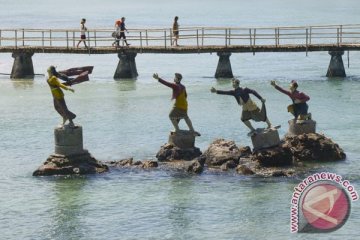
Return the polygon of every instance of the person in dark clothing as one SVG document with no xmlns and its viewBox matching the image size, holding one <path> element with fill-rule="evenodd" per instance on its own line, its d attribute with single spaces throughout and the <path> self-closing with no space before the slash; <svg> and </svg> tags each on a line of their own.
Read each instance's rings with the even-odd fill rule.
<svg viewBox="0 0 360 240">
<path fill-rule="evenodd" d="M 311 119 L 311 115 L 308 111 L 308 105 L 306 102 L 310 100 L 310 97 L 304 93 L 297 90 L 298 86 L 297 82 L 294 80 L 292 80 L 290 85 L 289 88 L 290 91 L 284 89 L 277 85 L 275 81 L 271 81 L 271 85 L 273 86 L 279 91 L 289 96 L 294 104 L 289 105 L 288 108 L 288 112 L 289 112 L 294 115 L 296 121 L 298 120 L 302 120 Z"/>
<path fill-rule="evenodd" d="M 269 129 L 273 127 L 267 117 L 265 105 L 265 99 L 260 96 L 256 91 L 248 88 L 241 88 L 239 79 L 233 79 L 232 83 L 234 90 L 226 91 L 217 90 L 213 87 L 211 88 L 211 92 L 223 95 L 227 95 L 234 96 L 238 104 L 242 106 L 242 112 L 241 119 L 244 123 L 251 131 L 249 134 L 250 135 L 256 132 L 249 120 L 253 120 L 257 122 L 262 121 L 267 123 Z M 258 106 L 252 101 L 249 94 L 252 94 L 262 101 L 262 106 L 260 110 Z"/>
<path fill-rule="evenodd" d="M 127 42 L 125 34 L 125 30 L 128 34 L 128 31 L 125 26 L 125 17 L 123 17 L 121 18 L 120 29 L 120 35 L 119 39 L 122 39 L 123 38 L 126 45 L 128 46 L 131 44 L 127 43 Z"/>
</svg>

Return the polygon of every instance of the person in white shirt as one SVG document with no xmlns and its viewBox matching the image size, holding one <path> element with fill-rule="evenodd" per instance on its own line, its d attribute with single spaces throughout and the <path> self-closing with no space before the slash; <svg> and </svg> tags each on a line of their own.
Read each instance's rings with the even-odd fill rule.
<svg viewBox="0 0 360 240">
<path fill-rule="evenodd" d="M 78 48 L 80 43 L 83 42 L 85 46 L 85 48 L 87 48 L 86 41 L 86 34 L 87 28 L 85 26 L 86 19 L 84 17 L 81 21 L 80 26 L 80 34 L 81 32 L 80 40 L 77 45 L 77 49 Z"/>
</svg>

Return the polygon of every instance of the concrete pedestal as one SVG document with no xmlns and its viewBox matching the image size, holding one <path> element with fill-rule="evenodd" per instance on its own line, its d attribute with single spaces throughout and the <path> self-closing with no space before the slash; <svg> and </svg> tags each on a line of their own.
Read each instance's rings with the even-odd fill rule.
<svg viewBox="0 0 360 240">
<path fill-rule="evenodd" d="M 63 126 L 59 126 L 54 129 L 55 141 L 55 153 L 50 155 L 44 163 L 35 171 L 34 170 L 33 176 L 42 176 L 61 175 L 84 174 L 88 174 L 101 173 L 105 172 L 109 169 L 107 165 L 95 159 L 87 150 L 83 149 L 83 145 L 82 128 L 80 125 L 75 125 L 75 128 L 71 128 L 67 125 Z"/>
<path fill-rule="evenodd" d="M 195 137 L 193 133 L 189 131 L 183 130 L 181 130 L 177 132 L 170 132 L 168 143 L 181 149 L 193 148 L 195 145 Z"/>
<path fill-rule="evenodd" d="M 127 52 L 129 53 L 120 53 L 118 54 L 119 62 L 116 70 L 114 75 L 114 79 L 132 79 L 137 77 L 138 75 L 137 69 L 136 66 L 135 58 L 137 54 L 138 53 Z"/>
<path fill-rule="evenodd" d="M 342 58 L 342 56 L 344 53 L 344 51 L 329 51 L 330 56 L 331 54 L 331 58 L 330 62 L 326 76 L 329 77 L 346 77 L 345 69 L 344 66 Z"/>
<path fill-rule="evenodd" d="M 14 59 L 14 61 L 11 73 L 10 78 L 30 78 L 34 77 L 34 70 L 33 66 L 32 57 L 34 53 L 32 52 L 15 52 L 11 54 Z"/>
<path fill-rule="evenodd" d="M 77 154 L 84 152 L 83 145 L 82 127 L 79 125 L 75 125 L 75 128 L 71 128 L 67 125 L 63 126 L 59 126 L 54 129 L 55 143 L 55 154 L 58 154 L 66 156 L 70 155 Z"/>
<path fill-rule="evenodd" d="M 219 57 L 219 59 L 215 75 L 215 78 L 233 78 L 233 75 L 230 60 L 231 53 L 229 52 L 218 52 L 217 54 Z"/>
<path fill-rule="evenodd" d="M 256 150 L 267 148 L 279 145 L 280 144 L 280 140 L 278 132 L 276 129 L 257 129 L 255 134 L 251 136 L 252 143 L 253 145 L 253 149 Z"/>
<path fill-rule="evenodd" d="M 289 125 L 289 129 L 287 135 L 291 136 L 310 133 L 316 133 L 316 121 L 310 120 L 302 120 L 297 122 L 296 123 L 294 119 L 288 121 Z"/>
</svg>

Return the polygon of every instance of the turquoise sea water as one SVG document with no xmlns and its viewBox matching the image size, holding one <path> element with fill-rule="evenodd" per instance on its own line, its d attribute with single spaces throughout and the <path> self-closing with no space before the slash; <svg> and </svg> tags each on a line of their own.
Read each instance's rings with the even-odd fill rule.
<svg viewBox="0 0 360 240">
<path fill-rule="evenodd" d="M 35 178 L 30 175 L 53 151 L 53 129 L 61 120 L 53 108 L 51 96 L 44 77 L 36 76 L 34 80 L 11 80 L 6 76 L 0 76 L 0 223 L 1 239 L 310 239 L 357 239 L 359 234 L 360 206 L 358 202 L 353 203 L 350 218 L 342 228 L 330 234 L 290 234 L 290 200 L 293 189 L 302 178 L 265 178 L 242 176 L 232 173 L 206 172 L 200 175 L 188 175 L 175 172 L 124 170 L 113 170 L 108 174 L 80 177 L 53 177 Z M 195 144 L 203 150 L 217 137 L 234 140 L 240 145 L 250 145 L 246 127 L 240 121 L 240 109 L 233 98 L 211 94 L 209 89 L 213 86 L 219 89 L 231 89 L 231 81 L 213 79 L 218 59 L 217 54 L 181 55 L 138 54 L 136 60 L 139 76 L 136 81 L 113 81 L 113 76 L 118 60 L 116 55 L 86 55 L 34 54 L 33 60 L 36 73 L 44 73 L 50 63 L 62 69 L 79 65 L 94 65 L 95 69 L 89 82 L 74 86 L 76 93 L 65 92 L 68 108 L 78 115 L 75 122 L 81 124 L 84 130 L 84 145 L 97 159 L 106 161 L 133 157 L 137 160 L 154 159 L 157 151 L 167 140 L 168 132 L 172 127 L 167 116 L 172 104 L 170 90 L 152 79 L 152 73 L 157 72 L 166 79 L 172 80 L 174 72 L 182 72 L 188 93 L 189 114 L 196 129 L 202 133 Z M 336 1 L 283 1 L 279 0 L 245 1 L 136 1 L 129 3 L 114 1 L 67 1 L 58 2 L 42 1 L 0 1 L 0 28 L 77 28 L 80 18 L 87 17 L 87 27 L 111 27 L 115 18 L 127 16 L 127 27 L 169 27 L 175 15 L 179 15 L 179 26 L 238 26 L 243 27 L 336 24 L 358 23 L 360 6 L 356 0 Z M 350 52 L 350 68 L 346 68 L 348 78 L 328 80 L 325 76 L 330 58 L 327 52 L 315 52 L 306 57 L 304 53 L 278 53 L 234 54 L 230 57 L 234 74 L 240 79 L 242 85 L 255 89 L 266 99 L 269 117 L 274 124 L 281 124 L 280 135 L 285 135 L 287 128 L 287 120 L 291 117 L 285 110 L 290 101 L 288 97 L 277 92 L 269 84 L 274 79 L 286 87 L 291 79 L 298 79 L 301 90 L 312 96 L 309 105 L 319 131 L 330 137 L 344 149 L 348 157 L 344 162 L 321 165 L 321 170 L 335 172 L 350 180 L 356 189 L 360 189 L 359 111 L 360 91 L 360 52 Z M 0 58 L 0 73 L 10 73 L 13 61 L 11 54 L 1 53 Z M 342 59 L 347 63 L 346 53 Z"/>
</svg>

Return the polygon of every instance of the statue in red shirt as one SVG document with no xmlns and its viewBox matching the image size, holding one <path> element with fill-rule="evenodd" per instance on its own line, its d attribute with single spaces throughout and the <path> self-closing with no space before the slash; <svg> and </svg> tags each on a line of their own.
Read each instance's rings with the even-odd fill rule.
<svg viewBox="0 0 360 240">
<path fill-rule="evenodd" d="M 310 97 L 304 93 L 297 90 L 298 86 L 297 82 L 294 80 L 292 80 L 290 85 L 289 88 L 290 91 L 284 89 L 277 85 L 275 81 L 271 81 L 271 85 L 273 86 L 279 91 L 289 96 L 293 102 L 293 104 L 289 105 L 288 108 L 288 112 L 289 112 L 294 115 L 296 121 L 297 120 L 304 120 L 311 119 L 311 115 L 308 111 L 308 105 L 306 102 L 310 100 Z"/>
</svg>

